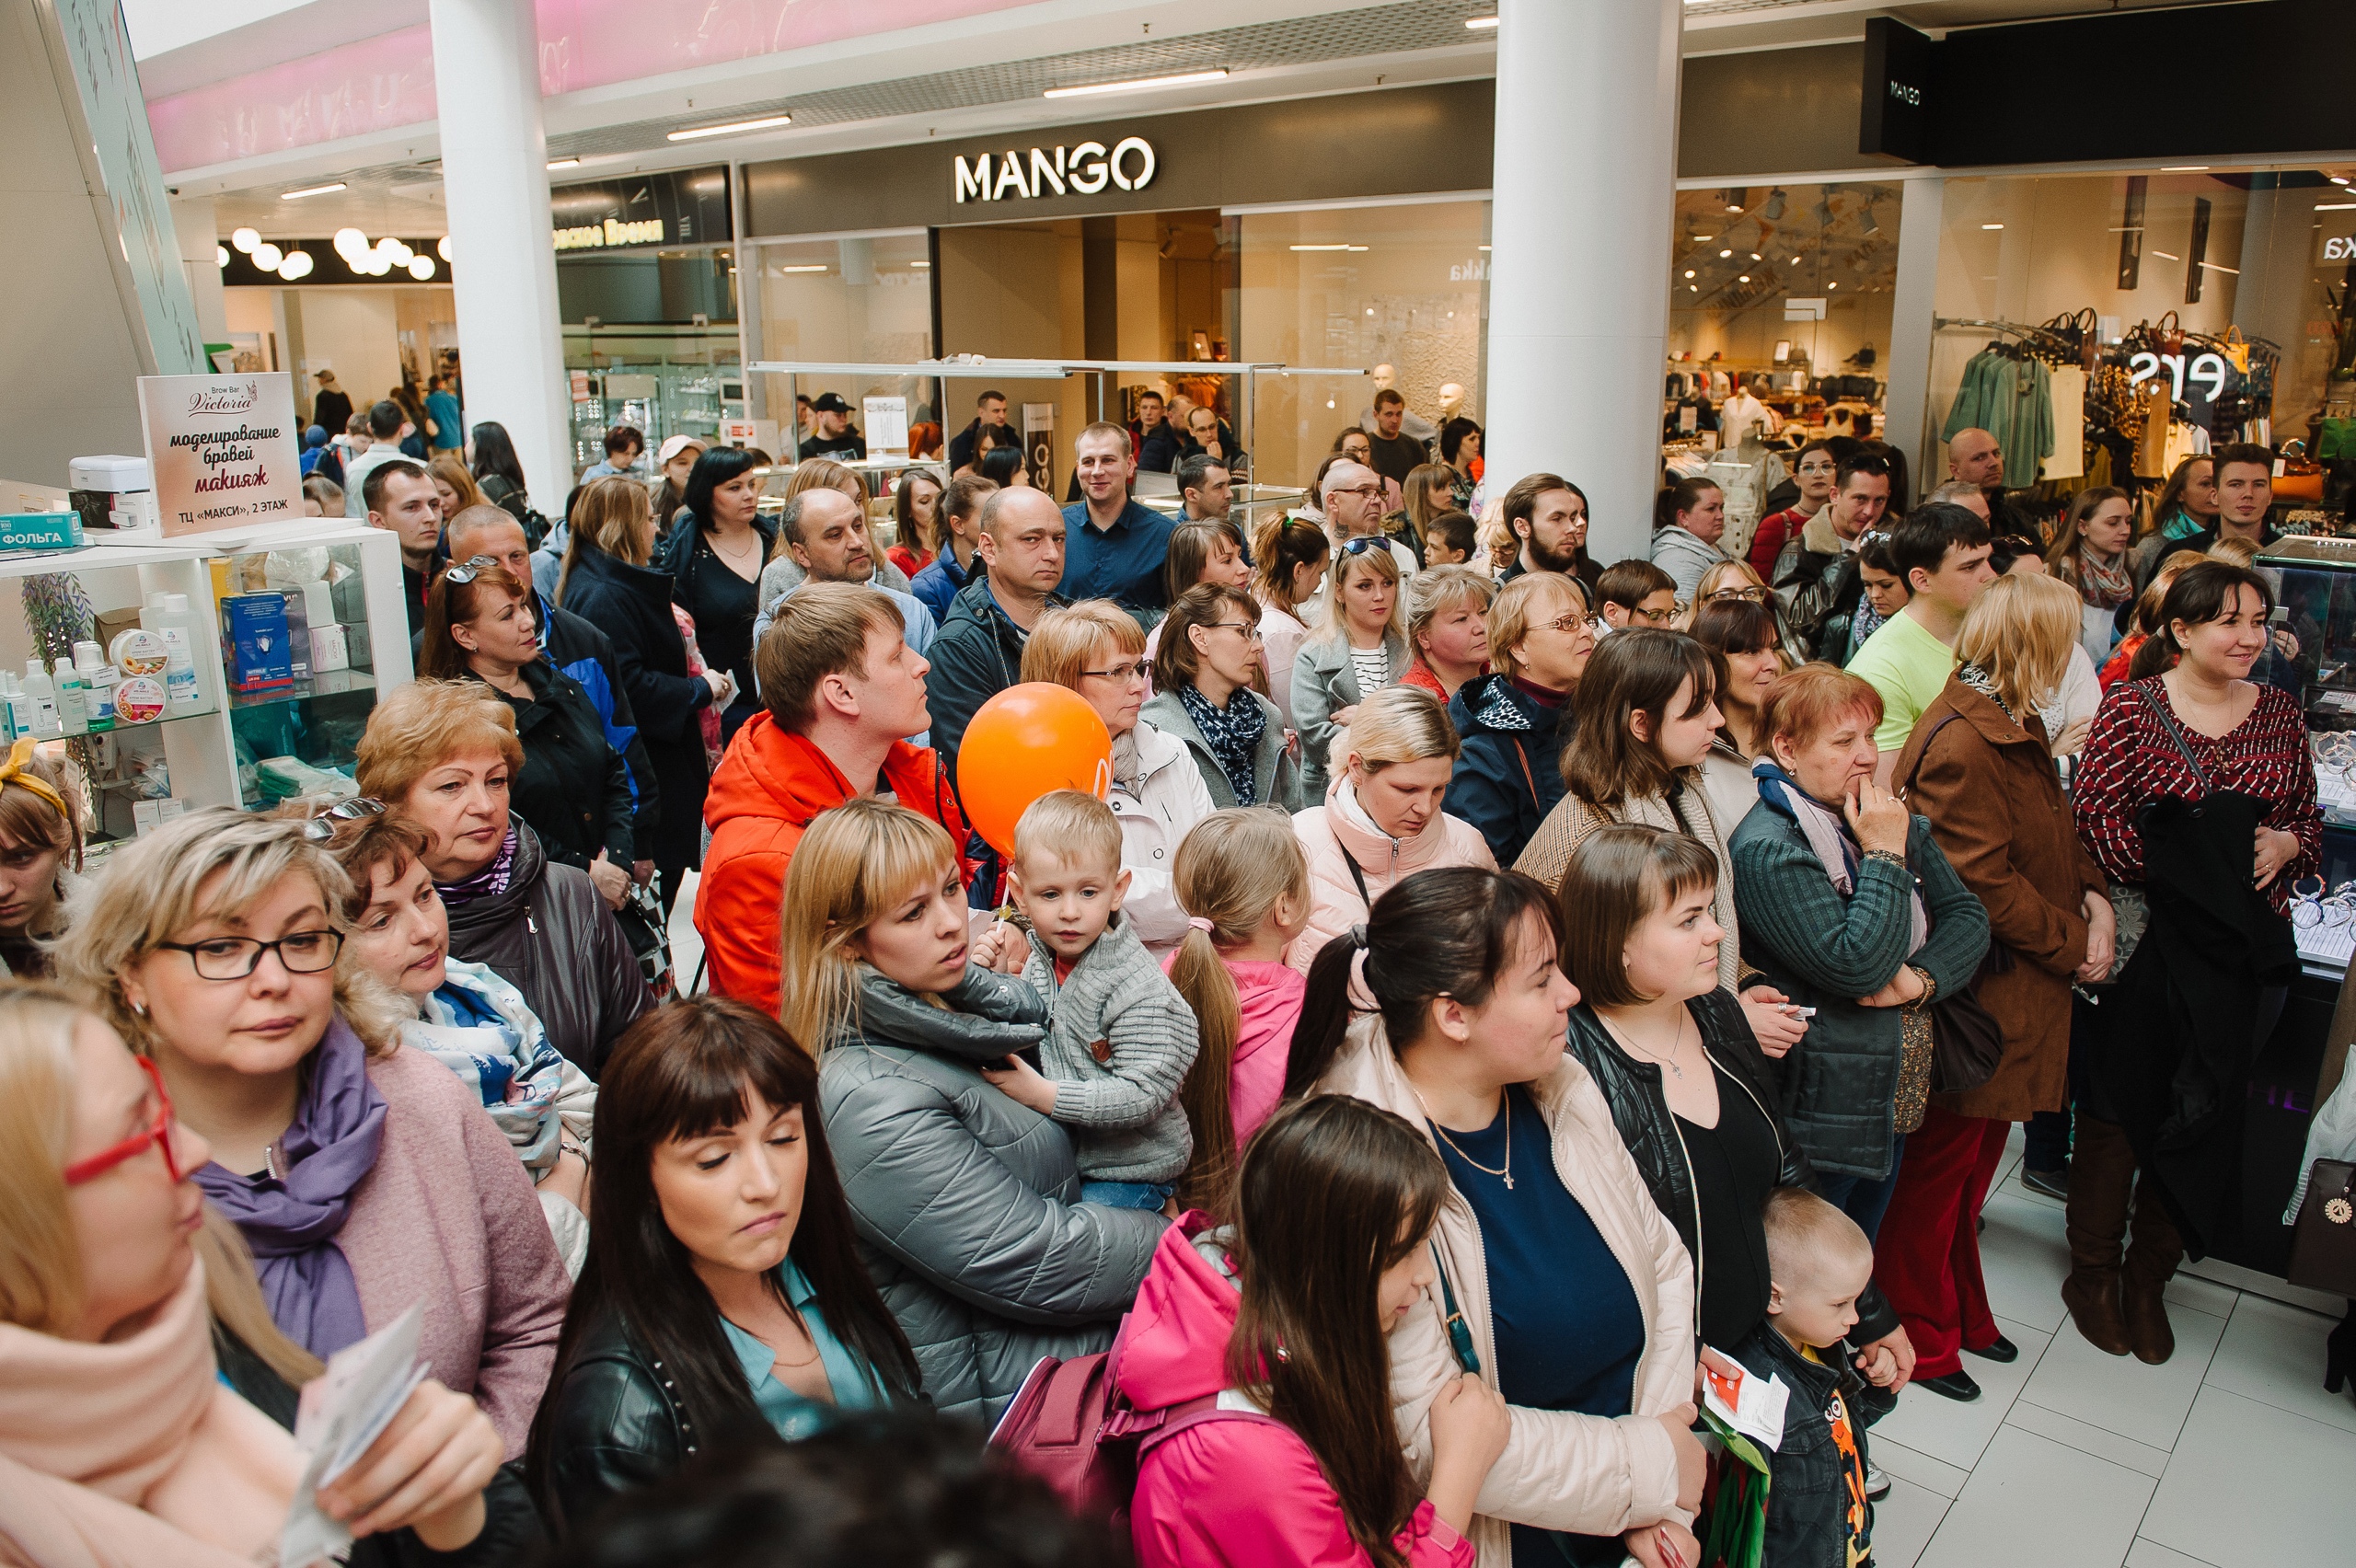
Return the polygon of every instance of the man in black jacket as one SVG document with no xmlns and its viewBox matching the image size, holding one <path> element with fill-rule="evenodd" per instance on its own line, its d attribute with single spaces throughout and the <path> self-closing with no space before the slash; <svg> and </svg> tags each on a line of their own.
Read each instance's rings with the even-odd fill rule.
<svg viewBox="0 0 2356 1568">
<path fill-rule="evenodd" d="M 1018 486 L 992 492 L 982 507 L 976 572 L 955 599 L 927 655 L 931 664 L 927 682 L 933 745 L 954 782 L 956 752 L 972 717 L 990 698 L 1019 682 L 1022 651 L 1031 629 L 1046 610 L 1068 603 L 1056 590 L 1065 572 L 1066 519 L 1045 492 Z"/>
<path fill-rule="evenodd" d="M 978 433 L 983 425 L 992 426 L 994 441 L 1011 435 L 1007 427 L 1007 398 L 1001 391 L 992 389 L 982 392 L 976 399 L 976 417 L 967 427 L 952 437 L 948 448 L 948 460 L 953 476 L 974 464 Z"/>
</svg>

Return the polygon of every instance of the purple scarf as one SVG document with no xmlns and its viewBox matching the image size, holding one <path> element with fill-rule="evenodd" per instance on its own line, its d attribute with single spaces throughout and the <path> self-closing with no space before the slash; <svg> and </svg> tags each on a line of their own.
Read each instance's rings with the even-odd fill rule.
<svg viewBox="0 0 2356 1568">
<path fill-rule="evenodd" d="M 387 1103 L 366 1077 L 366 1048 L 339 1013 L 312 1055 L 294 1117 L 280 1141 L 287 1177 L 254 1179 L 210 1161 L 196 1175 L 210 1201 L 238 1226 L 254 1255 L 263 1295 L 275 1322 L 289 1338 L 323 1358 L 366 1334 L 357 1285 L 349 1262 L 334 1239 L 349 1214 L 353 1191 L 375 1164 L 384 1135 Z"/>
<path fill-rule="evenodd" d="M 503 893 L 508 889 L 518 851 L 518 835 L 512 822 L 499 850 L 489 865 L 476 873 L 451 882 L 435 884 L 445 905 L 456 906 Z"/>
</svg>

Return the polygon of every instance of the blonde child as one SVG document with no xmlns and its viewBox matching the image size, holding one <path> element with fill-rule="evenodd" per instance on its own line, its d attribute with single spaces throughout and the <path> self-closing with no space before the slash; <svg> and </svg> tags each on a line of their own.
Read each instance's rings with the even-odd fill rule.
<svg viewBox="0 0 2356 1568">
<path fill-rule="evenodd" d="M 1195 1158 L 1180 1193 L 1180 1207 L 1227 1213 L 1228 1190 L 1241 1148 L 1276 1108 L 1283 1094 L 1289 1043 L 1302 1009 L 1306 977 L 1284 961 L 1284 949 L 1307 928 L 1313 897 L 1308 862 L 1286 817 L 1262 808 L 1230 808 L 1207 815 L 1188 833 L 1173 861 L 1173 889 L 1189 917 L 1189 931 L 1166 963 L 1170 978 L 1200 1023 L 1201 1048 L 1181 1094 L 1194 1136 Z"/>
<path fill-rule="evenodd" d="M 1008 890 L 1029 920 L 1031 951 L 1022 980 L 1048 1002 L 1052 1019 L 1034 1069 L 1020 1057 L 983 1075 L 1009 1096 L 1069 1128 L 1082 1180 L 1082 1201 L 1126 1208 L 1161 1210 L 1187 1170 L 1194 1145 L 1179 1090 L 1199 1050 L 1195 1017 L 1118 911 L 1132 879 L 1121 865 L 1122 835 L 1118 820 L 1104 802 L 1074 790 L 1057 790 L 1034 802 L 1018 821 Z"/>
</svg>

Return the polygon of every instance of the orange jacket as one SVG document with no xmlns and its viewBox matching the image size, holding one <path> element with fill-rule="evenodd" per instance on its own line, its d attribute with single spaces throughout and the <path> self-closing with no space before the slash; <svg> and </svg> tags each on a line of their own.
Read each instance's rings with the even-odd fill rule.
<svg viewBox="0 0 2356 1568">
<path fill-rule="evenodd" d="M 811 740 L 780 728 L 766 710 L 742 725 L 710 780 L 704 818 L 713 836 L 703 859 L 693 921 L 706 947 L 710 991 L 753 1005 L 774 1016 L 780 1010 L 780 914 L 782 886 L 791 855 L 813 818 L 860 792 Z M 971 867 L 962 857 L 969 832 L 932 751 L 895 741 L 884 767 L 884 781 L 901 803 L 941 824 L 960 851 L 960 875 L 971 875 Z"/>
</svg>

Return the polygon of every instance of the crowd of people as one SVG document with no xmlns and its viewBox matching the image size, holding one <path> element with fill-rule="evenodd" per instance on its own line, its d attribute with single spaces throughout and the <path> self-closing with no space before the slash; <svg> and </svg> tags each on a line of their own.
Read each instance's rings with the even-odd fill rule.
<svg viewBox="0 0 2356 1568">
<path fill-rule="evenodd" d="M 931 1464 L 1018 1516 L 1046 1493 L 915 1416 L 998 1422 L 1041 1363 L 1105 1352 L 1113 1398 L 1170 1422 L 1135 1452 L 1130 1541 L 1140 1563 L 1695 1564 L 1709 1465 L 1695 1413 L 1704 1376 L 1774 1376 L 1795 1390 L 1764 1516 L 1769 1564 L 1864 1562 L 1881 1480 L 1866 1430 L 1907 1389 L 1974 1401 L 1973 1360 L 2012 1360 L 1980 1271 L 1978 1220 L 2012 1125 L 2031 1123 L 2033 1175 L 2068 1198 L 2070 1319 L 2100 1351 L 2167 1360 L 2166 1282 L 2239 1204 L 2236 1076 L 2283 1006 L 2290 884 L 2316 867 L 2321 826 L 2298 704 L 2255 665 L 2284 657 L 2246 549 L 2265 520 L 2256 448 L 2190 460 L 2139 544 L 2123 493 L 2085 491 L 2049 543 L 1989 491 L 1986 432 L 1956 437 L 1950 483 L 1908 511 L 1888 456 L 1848 437 L 1798 454 L 1796 499 L 1729 555 L 1723 493 L 1692 479 L 1662 491 L 1649 559 L 1594 560 L 1580 488 L 1542 472 L 1487 494 L 1472 421 L 1414 435 L 1388 390 L 1326 458 L 1306 506 L 1243 530 L 1215 409 L 1080 431 L 1072 504 L 991 469 L 1005 399 L 897 485 L 891 548 L 873 541 L 860 473 L 808 446 L 772 518 L 754 455 L 667 442 L 652 485 L 621 438 L 542 537 L 503 432 L 478 421 L 472 467 L 383 458 L 353 493 L 402 543 L 422 677 L 380 697 L 341 803 L 189 813 L 84 869 L 76 785 L 23 742 L 1 770 L 0 1139 L 15 1200 L 0 1222 L 0 1543 L 35 1565 L 250 1562 L 272 1544 L 297 1472 L 296 1392 L 330 1355 L 416 1309 L 426 1379 L 320 1505 L 363 1537 L 355 1562 L 511 1562 L 545 1539 L 619 1562 L 606 1520 L 710 1519 L 750 1473 L 875 1504 L 829 1464 Z M 1042 792 L 998 848 L 969 829 L 956 758 L 982 705 L 1024 682 L 1076 692 L 1112 739 L 1103 793 Z M 709 987 L 659 1001 L 649 947 L 690 868 Z M 1176 520 L 1136 502 L 1133 476 L 1167 456 L 1182 488 Z"/>
</svg>

